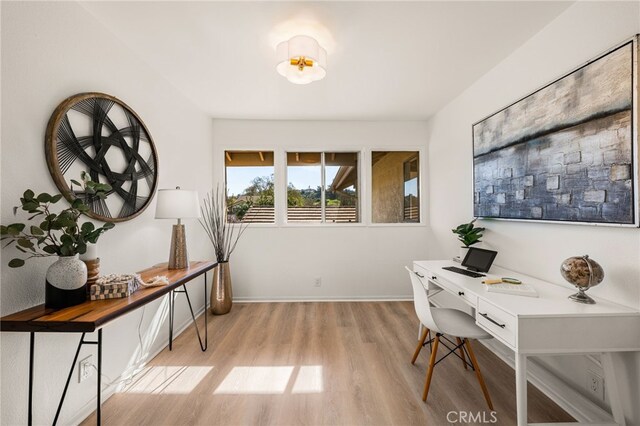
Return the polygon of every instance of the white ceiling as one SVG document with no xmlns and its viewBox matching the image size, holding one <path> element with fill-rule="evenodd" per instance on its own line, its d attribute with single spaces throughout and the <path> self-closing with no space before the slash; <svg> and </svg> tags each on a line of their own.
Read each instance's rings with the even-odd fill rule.
<svg viewBox="0 0 640 426">
<path fill-rule="evenodd" d="M 425 119 L 447 103 L 567 8 L 571 2 L 474 1 L 468 2 L 141 2 L 107 2 L 80 3 L 138 55 L 205 111 L 217 118 L 284 119 L 394 120 Z M 275 44 L 297 33 L 304 33 L 316 37 L 328 50 L 328 75 L 324 80 L 303 86 L 292 85 L 275 71 Z"/>
</svg>

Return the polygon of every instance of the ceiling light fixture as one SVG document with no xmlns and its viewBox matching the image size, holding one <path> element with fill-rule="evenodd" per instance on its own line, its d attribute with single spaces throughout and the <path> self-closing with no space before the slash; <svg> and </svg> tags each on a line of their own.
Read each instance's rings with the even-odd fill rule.
<svg viewBox="0 0 640 426">
<path fill-rule="evenodd" d="M 294 84 L 308 84 L 314 81 L 322 80 L 326 75 L 327 52 L 313 37 L 298 35 L 286 41 L 281 42 L 277 45 L 276 52 L 278 63 L 276 68 L 278 73 Z"/>
</svg>

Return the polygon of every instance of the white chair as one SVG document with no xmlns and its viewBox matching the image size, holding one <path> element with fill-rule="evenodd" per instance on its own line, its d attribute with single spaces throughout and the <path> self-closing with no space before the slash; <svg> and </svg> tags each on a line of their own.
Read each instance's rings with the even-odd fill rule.
<svg viewBox="0 0 640 426">
<path fill-rule="evenodd" d="M 469 339 L 487 339 L 493 337 L 476 325 L 473 317 L 462 311 L 456 309 L 432 307 L 429 301 L 428 294 L 421 276 L 407 267 L 405 267 L 409 273 L 413 287 L 415 311 L 424 329 L 413 356 L 411 363 L 414 364 L 422 347 L 433 342 L 425 383 L 422 400 L 426 401 L 428 394 L 434 367 L 440 361 L 453 353 L 462 359 L 465 369 L 467 368 L 466 353 L 475 372 L 489 409 L 493 410 L 493 406 Z M 438 347 L 440 342 L 450 350 L 445 356 L 436 361 Z M 446 342 L 453 344 L 445 335 L 456 337 L 457 344 L 453 348 L 448 346 Z M 426 338 L 433 332 L 437 335 L 425 343 Z M 460 356 L 455 352 L 459 350 Z"/>
</svg>

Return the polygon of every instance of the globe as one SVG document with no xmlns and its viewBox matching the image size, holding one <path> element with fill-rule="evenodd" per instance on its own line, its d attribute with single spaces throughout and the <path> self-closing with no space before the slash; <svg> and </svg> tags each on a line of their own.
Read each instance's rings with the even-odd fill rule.
<svg viewBox="0 0 640 426">
<path fill-rule="evenodd" d="M 582 256 L 576 256 L 565 259 L 561 264 L 560 271 L 564 279 L 573 285 L 578 289 L 579 292 L 568 297 L 576 302 L 590 304 L 596 303 L 593 299 L 585 294 L 586 290 L 599 284 L 604 280 L 604 272 L 601 266 L 587 255 Z"/>
</svg>

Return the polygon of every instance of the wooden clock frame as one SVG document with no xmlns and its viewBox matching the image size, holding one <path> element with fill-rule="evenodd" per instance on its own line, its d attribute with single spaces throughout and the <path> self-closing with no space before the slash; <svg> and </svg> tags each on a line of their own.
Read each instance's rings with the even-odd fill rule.
<svg viewBox="0 0 640 426">
<path fill-rule="evenodd" d="M 45 138 L 45 151 L 48 168 L 56 185 L 64 197 L 70 202 L 77 198 L 81 198 L 89 205 L 90 210 L 87 215 L 98 220 L 108 222 L 123 222 L 134 218 L 139 215 L 148 207 L 157 189 L 158 173 L 158 158 L 156 149 L 151 135 L 141 118 L 126 104 L 116 97 L 102 93 L 92 92 L 73 95 L 60 103 L 53 113 L 47 126 Z M 71 165 L 81 160 L 91 180 L 111 184 L 112 190 L 108 193 L 110 197 L 117 196 L 124 201 L 117 215 L 112 215 L 105 201 L 79 190 L 72 189 L 66 181 L 71 179 L 65 176 Z M 67 115 L 71 109 L 84 114 L 92 120 L 93 128 L 92 134 L 76 136 Z M 126 165 L 124 171 L 112 171 L 107 161 L 106 152 L 112 147 L 122 150 Z M 123 111 L 129 124 L 125 127 L 119 128 L 109 119 L 109 113 L 114 105 L 118 105 Z M 138 183 L 140 179 L 145 179 L 150 193 L 144 197 L 137 194 Z M 137 152 L 141 143 L 148 143 L 152 155 L 145 159 Z M 122 187 L 127 182 L 132 182 L 128 190 Z M 85 148 L 93 147 L 93 157 Z"/>
</svg>

